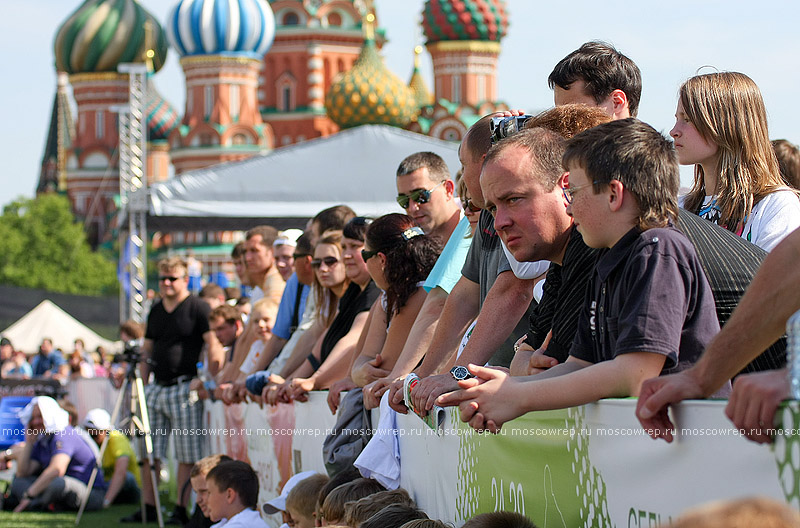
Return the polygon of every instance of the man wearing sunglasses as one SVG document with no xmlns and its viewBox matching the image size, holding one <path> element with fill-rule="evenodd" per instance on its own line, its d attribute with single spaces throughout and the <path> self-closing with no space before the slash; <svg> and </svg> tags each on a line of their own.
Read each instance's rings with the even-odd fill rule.
<svg viewBox="0 0 800 528">
<path fill-rule="evenodd" d="M 446 368 L 457 348 L 460 340 L 472 320 L 477 317 L 476 326 L 461 356 L 462 360 L 482 364 L 488 361 L 496 365 L 508 365 L 512 357 L 515 328 L 522 332 L 527 325 L 527 313 L 531 305 L 534 281 L 516 278 L 501 248 L 500 239 L 494 230 L 491 215 L 483 211 L 462 271 L 462 275 L 448 296 L 429 346 L 417 346 L 417 353 L 425 355 L 423 363 L 413 371 L 422 379 L 412 393 L 415 408 L 430 410 L 437 396 L 458 389 L 456 374 L 447 372 Z M 474 204 L 483 209 L 484 202 L 480 184 L 480 173 L 483 160 L 491 145 L 490 116 L 485 116 L 470 128 L 460 146 L 459 155 L 464 170 L 462 175 Z M 395 381 L 390 388 L 390 405 L 399 412 L 404 412 L 402 381 Z M 459 365 L 468 364 L 460 360 Z"/>
<path fill-rule="evenodd" d="M 148 317 L 142 356 L 141 372 L 153 431 L 198 430 L 202 428 L 203 403 L 189 400 L 190 382 L 197 374 L 196 366 L 203 346 L 207 344 L 207 360 L 211 373 L 215 374 L 224 361 L 224 352 L 209 326 L 210 305 L 189 293 L 186 263 L 177 256 L 160 261 L 158 265 L 161 300 L 154 305 Z M 177 486 L 180 490 L 188 480 L 192 465 L 203 456 L 203 437 L 199 434 L 182 434 L 173 436 L 178 464 Z M 143 478 L 142 483 L 148 518 L 155 519 L 155 499 L 150 478 Z M 153 444 L 157 475 L 159 462 L 166 454 L 168 436 L 153 434 Z M 189 494 L 179 495 L 172 517 L 179 521 L 188 521 L 185 508 Z M 146 457 L 142 457 L 142 475 L 149 475 L 150 468 Z M 141 522 L 139 510 L 124 519 L 129 522 Z M 154 376 L 154 383 L 148 383 L 151 370 Z"/>
<path fill-rule="evenodd" d="M 454 183 L 450 177 L 449 169 L 441 157 L 431 152 L 419 152 L 406 157 L 398 166 L 396 182 L 398 192 L 397 202 L 427 235 L 438 237 L 443 243 L 447 241 L 460 220 L 459 208 L 454 199 Z"/>
</svg>

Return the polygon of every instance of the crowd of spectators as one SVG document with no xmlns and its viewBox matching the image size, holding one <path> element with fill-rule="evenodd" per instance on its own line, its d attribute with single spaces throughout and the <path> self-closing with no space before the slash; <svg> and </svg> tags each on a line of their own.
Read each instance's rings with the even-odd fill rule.
<svg viewBox="0 0 800 528">
<path fill-rule="evenodd" d="M 409 153 L 396 169 L 397 202 L 406 212 L 365 219 L 345 205 L 324 209 L 302 230 L 279 231 L 266 225 L 251 228 L 231 256 L 245 295 L 231 303 L 224 289 L 208 284 L 196 297 L 190 292 L 191 264 L 173 256 L 158 263 L 160 299 L 153 304 L 143 335 L 141 366 L 153 428 L 202 428 L 203 400 L 267 404 L 306 400 L 309 391 L 325 389 L 339 427 L 368 428 L 368 409 L 423 415 L 435 406 L 459 406 L 461 419 L 476 430 L 497 432 L 505 423 L 529 412 L 570 407 L 610 397 L 640 396 L 636 415 L 651 435 L 671 440 L 673 427 L 667 407 L 686 398 L 729 397 L 728 416 L 754 440 L 766 443 L 777 405 L 787 396 L 785 323 L 800 306 L 796 261 L 800 250 L 800 201 L 796 188 L 799 150 L 787 141 L 769 142 L 765 104 L 756 84 L 743 73 L 723 72 L 692 76 L 679 87 L 675 125 L 668 137 L 636 118 L 642 88 L 641 73 L 633 61 L 606 43 L 588 42 L 559 62 L 548 79 L 556 106 L 533 117 L 515 111 L 482 117 L 468 130 L 458 149 L 461 168 L 455 182 L 443 159 L 430 152 Z M 330 475 L 296 475 L 262 511 L 282 514 L 288 526 L 439 527 L 414 502 L 395 482 L 360 478 L 352 467 L 369 438 L 327 440 L 324 455 Z M 194 526 L 260 526 L 257 474 L 244 462 L 205 456 L 202 436 L 174 436 L 179 499 L 169 521 Z M 100 354 L 88 354 L 80 341 L 66 358 L 47 338 L 28 366 L 6 341 L 0 343 L 4 376 L 42 376 L 62 379 L 121 374 Z M 75 462 L 79 482 L 90 463 L 85 453 L 72 452 L 70 461 L 46 455 L 42 438 L 25 440 L 12 493 L 20 509 L 52 500 L 42 476 L 32 481 L 36 469 Z M 124 472 L 136 455 L 120 447 L 117 462 L 102 461 L 109 489 L 91 504 L 107 504 L 141 484 L 147 518 L 156 516 L 152 483 Z M 468 520 L 469 527 L 534 526 L 525 517 L 499 511 Z M 119 437 L 101 412 L 86 421 L 92 439 Z M 679 163 L 695 167 L 692 188 L 679 198 Z M 34 425 L 54 409 L 40 399 L 29 418 Z M 681 526 L 698 526 L 720 514 L 688 515 Z M 166 453 L 166 436 L 155 441 L 156 470 Z M 197 495 L 197 510 L 189 516 L 189 485 Z M 143 334 L 130 325 L 121 330 L 131 340 Z M 64 431 L 44 421 L 47 436 Z M 512 134 L 497 120 L 519 124 Z M 138 510 L 123 520 L 141 522 Z M 418 378 L 408 390 L 406 376 Z"/>
</svg>

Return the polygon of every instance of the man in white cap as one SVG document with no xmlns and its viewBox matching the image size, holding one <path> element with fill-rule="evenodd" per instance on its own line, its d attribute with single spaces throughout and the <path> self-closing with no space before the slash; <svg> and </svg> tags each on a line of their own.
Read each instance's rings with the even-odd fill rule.
<svg viewBox="0 0 800 528">
<path fill-rule="evenodd" d="M 141 479 L 136 455 L 127 437 L 113 428 L 109 414 L 105 409 L 97 408 L 87 412 L 82 424 L 99 448 L 107 437 L 108 439 L 101 463 L 104 478 L 108 484 L 103 503 L 104 508 L 114 503 L 139 503 Z"/>
<path fill-rule="evenodd" d="M 273 253 L 276 267 L 284 281 L 288 281 L 293 273 L 294 252 L 297 245 L 297 240 L 304 232 L 298 229 L 288 229 L 279 233 L 273 244 Z"/>
<path fill-rule="evenodd" d="M 294 522 L 286 510 L 286 500 L 291 490 L 300 482 L 316 474 L 316 471 L 305 471 L 294 475 L 289 479 L 283 487 L 279 496 L 263 504 L 262 508 L 265 513 L 272 515 L 281 512 L 283 517 L 283 524 L 280 528 L 288 528 L 288 526 L 292 526 Z"/>
</svg>

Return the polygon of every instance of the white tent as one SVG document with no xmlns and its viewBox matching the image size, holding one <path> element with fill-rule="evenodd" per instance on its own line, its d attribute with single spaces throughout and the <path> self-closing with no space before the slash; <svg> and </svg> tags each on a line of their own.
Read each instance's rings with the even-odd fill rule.
<svg viewBox="0 0 800 528">
<path fill-rule="evenodd" d="M 314 139 L 295 145 L 279 148 L 265 155 L 191 171 L 165 182 L 151 186 L 148 228 L 161 230 L 244 229 L 259 223 L 268 223 L 280 229 L 288 227 L 304 227 L 305 219 L 312 217 L 321 210 L 334 205 L 347 204 L 360 215 L 377 216 L 391 212 L 402 212 L 396 202 L 395 172 L 400 162 L 410 154 L 421 151 L 435 152 L 445 160 L 453 177 L 460 166 L 457 154 L 458 143 L 444 141 L 386 125 L 366 125 L 340 132 L 332 136 Z"/>
<path fill-rule="evenodd" d="M 103 338 L 81 323 L 49 300 L 44 300 L 28 313 L 6 329 L 0 333 L 4 337 L 10 339 L 15 349 L 29 353 L 36 353 L 43 338 L 52 338 L 55 347 L 65 352 L 72 352 L 75 339 L 79 338 L 83 339 L 87 350 L 93 351 L 98 346 L 102 346 L 113 353 L 114 343 Z"/>
</svg>

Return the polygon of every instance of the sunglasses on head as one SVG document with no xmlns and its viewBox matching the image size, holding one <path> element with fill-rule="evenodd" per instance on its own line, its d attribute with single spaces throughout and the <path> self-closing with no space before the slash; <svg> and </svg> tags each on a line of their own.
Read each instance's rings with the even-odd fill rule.
<svg viewBox="0 0 800 528">
<path fill-rule="evenodd" d="M 175 282 L 179 280 L 181 280 L 185 277 L 165 276 L 159 276 L 158 280 L 161 282 Z"/>
<path fill-rule="evenodd" d="M 323 263 L 329 268 L 330 268 L 337 264 L 340 260 L 335 257 L 329 256 L 330 257 L 325 257 L 321 259 L 313 259 L 311 262 L 311 266 L 316 269 L 320 268 Z"/>
<path fill-rule="evenodd" d="M 398 204 L 404 209 L 408 208 L 411 200 L 418 204 L 424 204 L 429 202 L 431 194 L 435 189 L 444 184 L 444 180 L 429 190 L 423 189 L 417 189 L 412 191 L 408 194 L 398 194 L 396 198 Z"/>
</svg>

